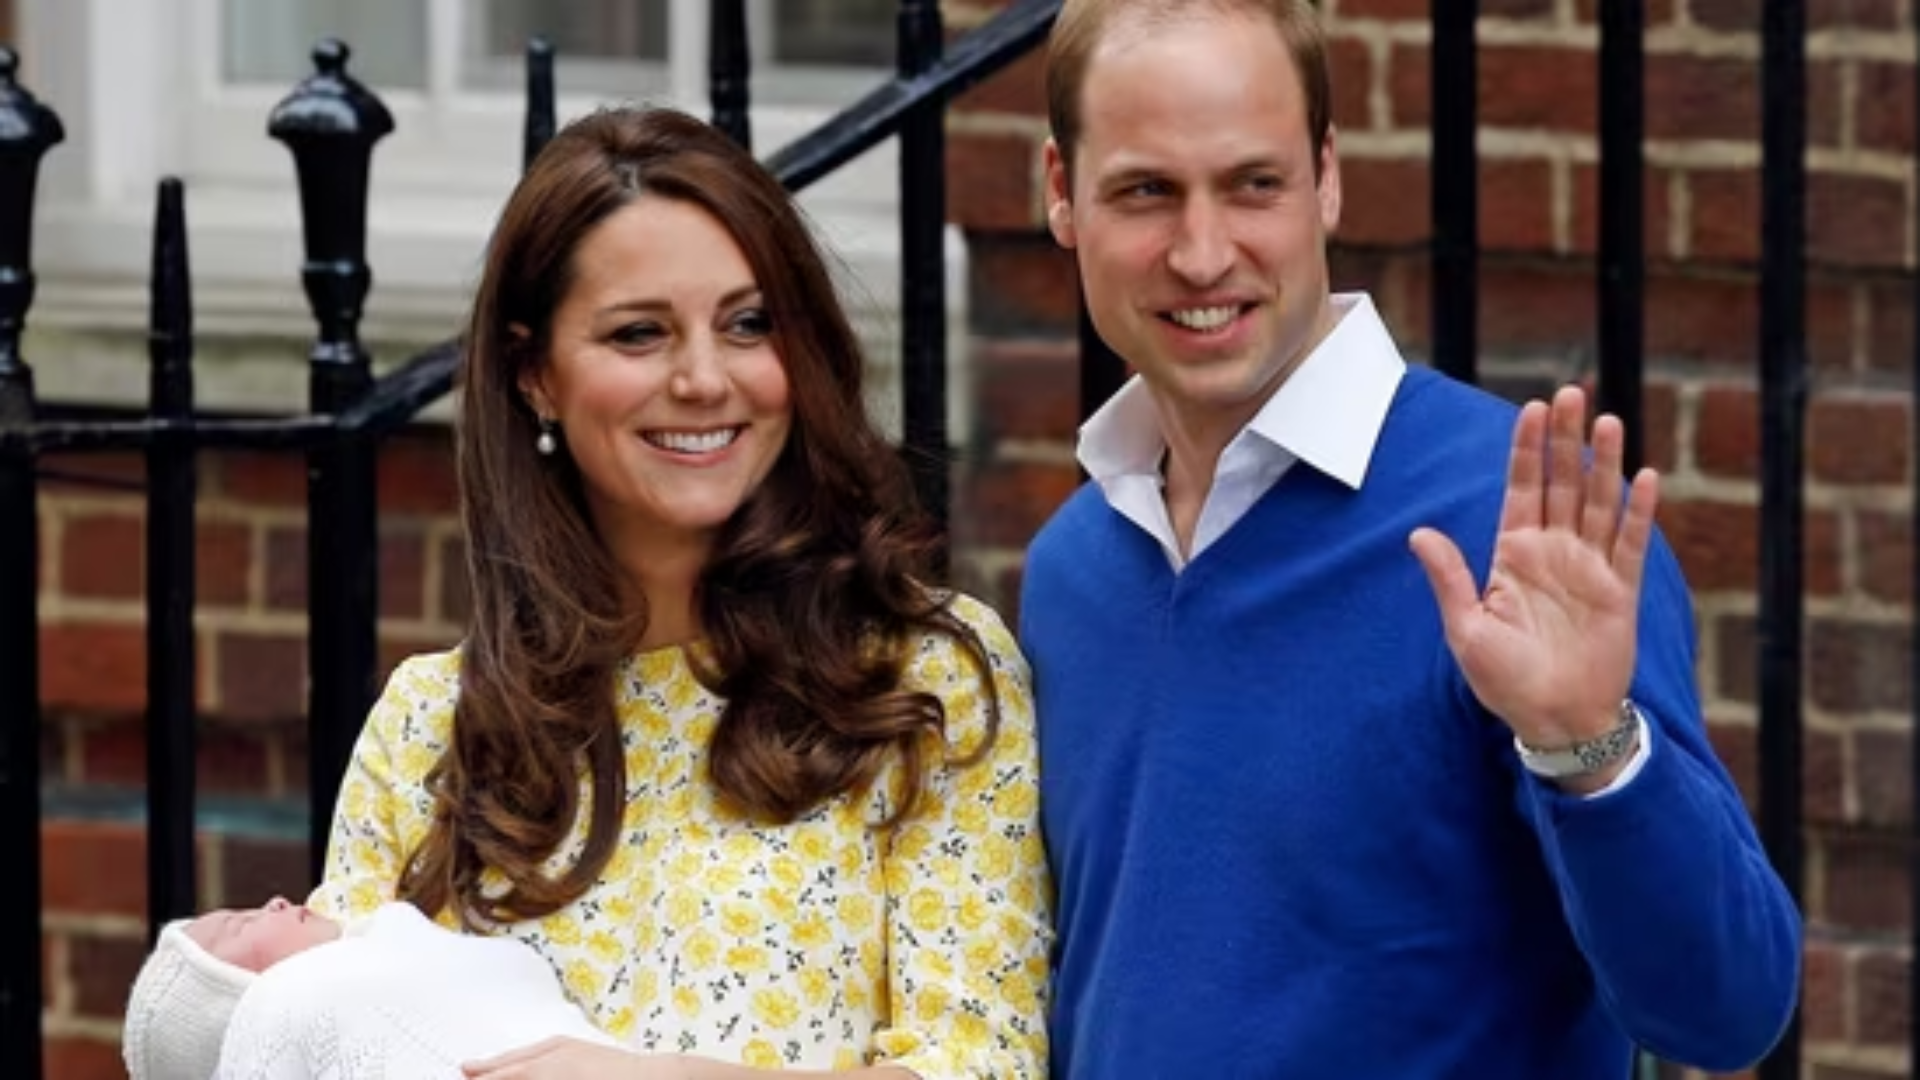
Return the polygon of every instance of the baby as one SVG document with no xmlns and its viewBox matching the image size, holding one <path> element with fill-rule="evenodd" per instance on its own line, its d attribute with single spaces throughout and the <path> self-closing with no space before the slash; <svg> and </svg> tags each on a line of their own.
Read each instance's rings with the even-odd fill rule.
<svg viewBox="0 0 1920 1080">
<path fill-rule="evenodd" d="M 314 1076 L 461 1078 L 460 1063 L 513 1050 L 556 1035 L 613 1044 L 567 1000 L 551 967 L 538 953 L 517 940 L 460 934 L 434 924 L 409 904 L 392 903 L 347 926 L 277 897 L 258 909 L 217 911 L 167 925 L 132 986 L 125 1023 L 122 1053 L 132 1080 L 295 1080 Z"/>
</svg>

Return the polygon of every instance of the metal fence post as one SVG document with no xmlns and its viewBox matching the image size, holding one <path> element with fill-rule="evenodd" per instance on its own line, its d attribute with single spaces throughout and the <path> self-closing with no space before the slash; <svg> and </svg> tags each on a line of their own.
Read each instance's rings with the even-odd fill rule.
<svg viewBox="0 0 1920 1080">
<path fill-rule="evenodd" d="M 149 941 L 168 922 L 197 910 L 194 835 L 196 804 L 196 651 L 194 643 L 196 458 L 193 442 L 192 314 L 182 182 L 168 177 L 158 184 L 153 240 L 149 315 L 150 415 L 157 428 L 146 449 L 147 517 L 147 784 Z"/>
<path fill-rule="evenodd" d="M 709 26 L 709 92 L 712 123 L 743 148 L 752 151 L 750 114 L 750 64 L 748 25 L 743 0 L 713 0 Z"/>
<path fill-rule="evenodd" d="M 950 516 L 949 438 L 947 424 L 946 284 L 944 250 L 946 199 L 944 97 L 926 101 L 903 119 L 899 137 L 899 192 L 901 239 L 902 407 L 904 448 L 922 509 L 932 516 L 945 536 Z M 939 0 L 900 0 L 897 17 L 897 72 L 903 80 L 919 77 L 939 62 L 945 40 Z"/>
<path fill-rule="evenodd" d="M 5 892 L 4 922 L 10 943 L 0 968 L 0 1075 L 37 1078 L 41 1073 L 42 957 L 39 793 L 41 720 L 38 677 L 37 530 L 34 435 L 35 407 L 31 372 L 19 347 L 36 283 L 31 267 L 32 219 L 39 162 L 46 151 L 65 137 L 59 118 L 16 82 L 17 55 L 0 45 L 0 846 L 13 866 L 14 878 Z"/>
<path fill-rule="evenodd" d="M 316 71 L 273 109 L 268 132 L 291 148 L 298 176 L 304 239 L 303 284 L 320 333 L 309 354 L 311 409 L 318 415 L 337 416 L 364 397 L 372 385 L 371 362 L 357 335 L 364 300 L 372 281 L 365 254 L 370 161 L 374 144 L 394 129 L 392 117 L 382 102 L 345 71 L 350 52 L 344 43 L 327 38 L 312 52 Z M 326 838 L 344 769 L 373 698 L 377 651 L 377 477 L 373 441 L 362 433 L 344 430 L 311 451 L 308 457 L 308 549 L 311 859 L 316 882 L 324 866 Z"/>
</svg>

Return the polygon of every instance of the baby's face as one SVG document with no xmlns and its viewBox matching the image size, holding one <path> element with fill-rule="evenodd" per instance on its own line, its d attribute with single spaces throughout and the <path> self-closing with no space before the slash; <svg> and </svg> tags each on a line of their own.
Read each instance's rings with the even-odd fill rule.
<svg viewBox="0 0 1920 1080">
<path fill-rule="evenodd" d="M 259 908 L 247 910 L 225 909 L 207 913 L 186 925 L 185 932 L 192 940 L 218 959 L 250 971 L 259 972 L 287 957 L 338 937 L 341 932 L 338 924 L 300 905 L 294 905 L 278 896 Z"/>
</svg>

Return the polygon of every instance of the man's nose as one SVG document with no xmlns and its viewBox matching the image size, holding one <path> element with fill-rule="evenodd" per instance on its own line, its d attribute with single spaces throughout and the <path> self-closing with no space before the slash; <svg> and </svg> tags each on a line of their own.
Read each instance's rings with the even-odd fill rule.
<svg viewBox="0 0 1920 1080">
<path fill-rule="evenodd" d="M 1199 286 L 1212 285 L 1227 275 L 1233 263 L 1234 251 L 1225 214 L 1212 199 L 1197 195 L 1188 201 L 1181 214 L 1177 235 L 1168 253 L 1168 263 L 1171 270 L 1188 284 Z"/>
</svg>

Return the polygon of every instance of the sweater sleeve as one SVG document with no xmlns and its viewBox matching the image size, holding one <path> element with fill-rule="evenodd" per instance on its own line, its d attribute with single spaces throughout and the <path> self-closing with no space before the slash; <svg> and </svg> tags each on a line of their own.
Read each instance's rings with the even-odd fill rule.
<svg viewBox="0 0 1920 1080">
<path fill-rule="evenodd" d="M 1717 1072 L 1742 1069 L 1764 1056 L 1781 1034 L 1797 1002 L 1801 949 L 1801 918 L 1760 844 L 1740 794 L 1708 743 L 1695 683 L 1694 631 L 1689 594 L 1672 551 L 1657 536 L 1648 558 L 1641 608 L 1637 668 L 1631 694 L 1649 721 L 1650 754 L 1640 774 L 1619 789 L 1589 800 L 1567 794 L 1515 766 L 1520 807 L 1538 833 L 1574 936 L 1588 961 L 1608 1011 L 1633 1041 L 1668 1061 Z"/>
<path fill-rule="evenodd" d="M 393 898 L 410 851 L 423 837 L 431 806 L 425 779 L 444 749 L 457 691 L 458 655 L 451 652 L 410 658 L 395 670 L 357 739 L 344 776 L 331 825 L 323 880 L 307 900 L 312 908 L 338 921 L 368 915 Z"/>
<path fill-rule="evenodd" d="M 968 766 L 935 759 L 916 809 L 897 827 L 885 863 L 890 1022 L 875 1038 L 880 1057 L 930 1080 L 1044 1077 L 1047 1057 L 1045 1014 L 1051 895 L 1038 817 L 1037 752 L 1027 666 L 1009 632 L 991 610 L 962 596 L 954 611 L 978 633 L 990 661 L 1001 714 L 998 735 L 988 754 Z M 940 697 L 946 710 L 948 753 L 963 756 L 978 745 L 989 707 L 979 673 L 958 649 L 944 641 L 914 660 L 918 683 Z"/>
</svg>

